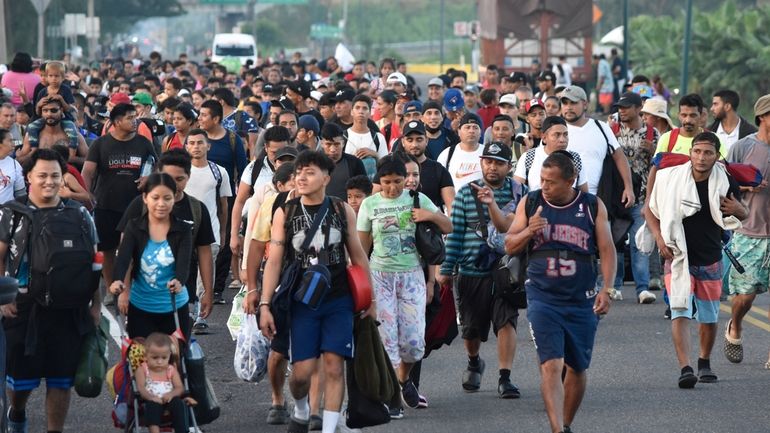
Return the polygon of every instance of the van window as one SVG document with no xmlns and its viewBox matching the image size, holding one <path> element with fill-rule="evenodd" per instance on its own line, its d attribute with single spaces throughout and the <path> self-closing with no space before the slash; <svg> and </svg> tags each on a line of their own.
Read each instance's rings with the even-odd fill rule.
<svg viewBox="0 0 770 433">
<path fill-rule="evenodd" d="M 254 55 L 254 46 L 235 46 L 217 45 L 215 48 L 215 55 L 220 56 L 245 57 Z"/>
</svg>

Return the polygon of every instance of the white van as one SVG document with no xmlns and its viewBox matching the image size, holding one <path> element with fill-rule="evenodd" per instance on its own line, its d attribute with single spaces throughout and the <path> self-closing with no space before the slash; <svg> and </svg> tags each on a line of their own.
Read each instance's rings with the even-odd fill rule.
<svg viewBox="0 0 770 433">
<path fill-rule="evenodd" d="M 240 60 L 241 65 L 245 65 L 247 60 L 252 60 L 252 65 L 256 65 L 257 61 L 257 47 L 255 39 L 252 35 L 232 33 L 221 33 L 214 36 L 211 61 L 219 63 L 226 58 L 236 58 Z"/>
</svg>

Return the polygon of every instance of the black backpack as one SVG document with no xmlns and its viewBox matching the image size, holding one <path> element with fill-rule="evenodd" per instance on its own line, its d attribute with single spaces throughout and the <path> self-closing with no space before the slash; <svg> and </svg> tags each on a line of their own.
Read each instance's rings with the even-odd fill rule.
<svg viewBox="0 0 770 433">
<path fill-rule="evenodd" d="M 46 307 L 61 309 L 82 307 L 88 304 L 98 286 L 100 272 L 93 270 L 94 253 L 94 240 L 91 235 L 92 228 L 84 216 L 79 203 L 65 199 L 64 205 L 52 208 L 34 209 L 29 207 L 25 201 L 12 201 L 5 205 L 13 211 L 13 234 L 23 218 L 28 218 L 28 239 L 25 250 L 19 253 L 28 255 L 29 267 L 29 295 L 38 303 Z"/>
</svg>

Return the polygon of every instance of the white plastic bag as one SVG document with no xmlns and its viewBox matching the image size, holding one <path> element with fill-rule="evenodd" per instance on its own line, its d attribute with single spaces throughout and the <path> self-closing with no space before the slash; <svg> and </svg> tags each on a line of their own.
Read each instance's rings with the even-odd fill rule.
<svg viewBox="0 0 770 433">
<path fill-rule="evenodd" d="M 244 317 L 243 325 L 238 333 L 234 359 L 234 367 L 237 377 L 247 382 L 258 383 L 263 379 L 267 372 L 268 357 L 270 350 L 270 345 L 269 341 L 258 328 L 255 315 L 248 315 Z"/>
<path fill-rule="evenodd" d="M 241 329 L 245 316 L 242 304 L 247 292 L 247 286 L 243 285 L 232 301 L 232 306 L 230 314 L 227 321 L 227 327 L 231 335 L 231 338 L 235 341 Z"/>
</svg>

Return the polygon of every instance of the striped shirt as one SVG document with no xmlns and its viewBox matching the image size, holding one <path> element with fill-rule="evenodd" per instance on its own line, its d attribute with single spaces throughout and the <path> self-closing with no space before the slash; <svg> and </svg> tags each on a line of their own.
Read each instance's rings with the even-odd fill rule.
<svg viewBox="0 0 770 433">
<path fill-rule="evenodd" d="M 451 217 L 453 225 L 453 232 L 449 234 L 446 240 L 446 258 L 439 271 L 443 275 L 452 275 L 455 269 L 459 267 L 459 273 L 463 275 L 482 277 L 490 275 L 491 269 L 479 268 L 476 264 L 482 245 L 486 244 L 486 240 L 481 237 L 481 227 L 471 185 L 469 184 L 462 187 L 458 192 L 453 203 Z M 504 184 L 498 189 L 493 188 L 495 200 L 501 209 L 513 199 L 512 182 L 511 178 L 505 178 Z M 487 223 L 490 219 L 488 209 L 486 205 L 481 205 Z M 482 180 L 472 182 L 478 185 L 484 185 Z"/>
</svg>

